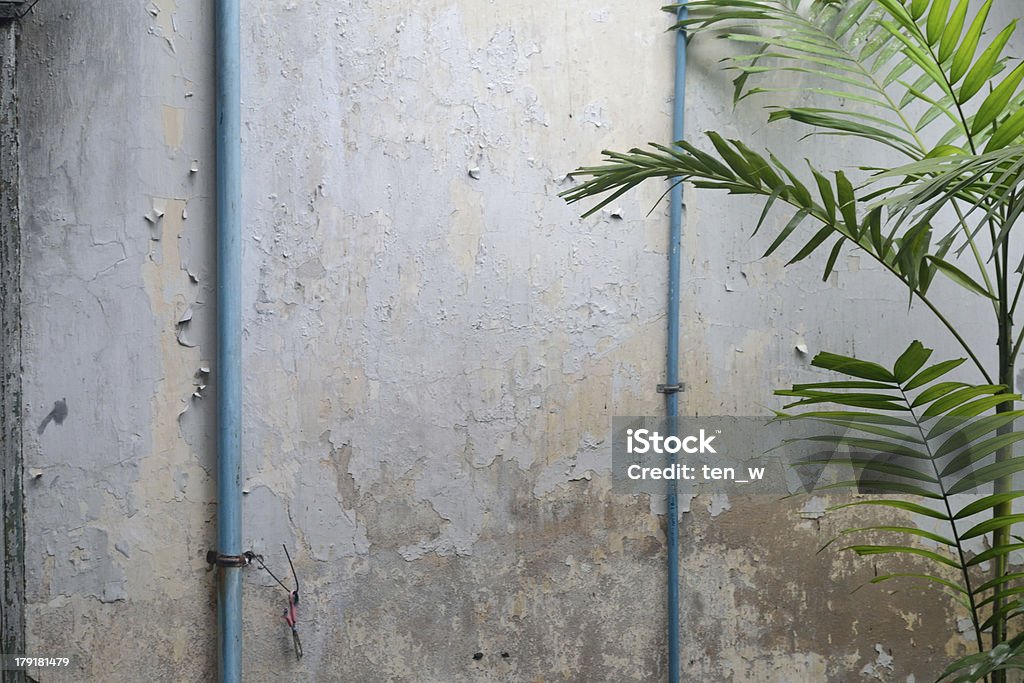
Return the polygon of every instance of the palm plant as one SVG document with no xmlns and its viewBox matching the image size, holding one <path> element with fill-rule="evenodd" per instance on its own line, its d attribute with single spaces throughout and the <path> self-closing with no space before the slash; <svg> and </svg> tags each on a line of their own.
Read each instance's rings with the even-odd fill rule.
<svg viewBox="0 0 1024 683">
<path fill-rule="evenodd" d="M 693 37 L 711 32 L 745 46 L 726 62 L 736 74 L 734 100 L 784 89 L 752 85 L 764 74 L 795 73 L 800 84 L 789 88 L 832 104 L 810 107 L 768 106 L 768 122 L 790 121 L 812 128 L 809 134 L 852 137 L 890 148 L 904 159 L 894 168 L 792 169 L 773 154 L 708 131 L 705 146 L 683 141 L 605 154 L 604 163 L 573 172 L 584 181 L 562 194 L 569 202 L 601 197 L 585 215 L 594 213 L 637 185 L 655 178 L 764 199 L 755 234 L 773 212 L 786 211 L 788 218 L 765 254 L 773 254 L 801 236 L 790 265 L 828 248 L 823 277 L 828 278 L 844 248 L 856 249 L 878 262 L 915 300 L 929 309 L 963 349 L 980 384 L 938 381 L 937 369 L 919 371 L 930 352 L 915 342 L 890 369 L 866 361 L 827 354 L 817 356 L 815 365 L 853 378 L 795 387 L 782 393 L 799 399 L 793 406 L 830 402 L 859 409 L 780 415 L 781 419 L 838 419 L 854 431 L 892 431 L 891 419 L 919 432 L 902 455 L 931 462 L 932 472 L 894 473 L 905 479 L 900 492 L 938 502 L 936 507 L 894 498 L 870 502 L 949 522 L 950 534 L 934 538 L 910 526 L 873 529 L 918 537 L 952 550 L 946 554 L 908 545 L 854 545 L 855 552 L 913 554 L 956 570 L 959 580 L 926 573 L 927 579 L 955 591 L 971 613 L 981 653 L 948 670 L 958 680 L 1004 680 L 1004 670 L 1024 658 L 1022 644 L 1008 640 L 1007 623 L 1022 612 L 1023 574 L 1008 571 L 1008 555 L 1024 543 L 1011 543 L 1011 527 L 1024 519 L 1012 513 L 1012 475 L 1024 466 L 1013 454 L 1015 417 L 1014 370 L 1024 331 L 1014 336 L 1013 323 L 1024 285 L 1024 258 L 1011 249 L 1013 226 L 1024 209 L 1024 97 L 1018 90 L 1024 77 L 1024 64 L 1012 64 L 1005 51 L 1017 22 L 994 31 L 988 26 L 993 0 L 809 0 L 699 0 L 665 8 L 679 15 L 675 28 Z M 995 319 L 997 366 L 989 369 L 929 291 L 940 275 L 985 300 Z M 889 452 L 892 433 L 883 440 L 850 435 L 859 450 Z M 978 491 L 991 483 L 994 492 L 964 507 L 954 505 L 953 494 Z M 964 543 L 973 537 L 987 537 L 990 549 L 972 557 Z M 926 421 L 940 418 L 960 421 L 936 435 Z M 990 511 L 992 519 L 962 528 L 969 517 Z M 991 579 L 978 581 L 978 565 L 991 561 Z M 947 438 L 933 451 L 931 441 L 945 432 Z M 984 653 L 984 632 L 989 633 L 992 650 Z"/>
</svg>

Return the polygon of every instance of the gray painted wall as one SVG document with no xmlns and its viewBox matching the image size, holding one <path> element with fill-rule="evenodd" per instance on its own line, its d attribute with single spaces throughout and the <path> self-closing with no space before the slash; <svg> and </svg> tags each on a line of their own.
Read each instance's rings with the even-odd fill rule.
<svg viewBox="0 0 1024 683">
<path fill-rule="evenodd" d="M 304 590 L 300 616 L 305 658 L 295 663 L 280 615 L 283 593 L 264 572 L 246 570 L 245 663 L 248 680 L 585 681 L 664 680 L 664 502 L 610 494 L 610 416 L 660 412 L 664 349 L 666 220 L 654 185 L 622 199 L 619 212 L 583 221 L 555 195 L 570 185 L 565 173 L 602 150 L 668 138 L 673 40 L 658 3 L 431 0 L 420 2 L 245 2 L 243 140 L 245 171 L 245 539 L 277 571 L 286 571 L 280 543 L 292 548 Z M 31 650 L 78 657 L 69 680 L 212 680 L 216 668 L 213 576 L 204 562 L 214 537 L 213 338 L 212 16 L 206 3 L 46 0 L 25 20 L 20 52 L 27 523 L 28 639 Z M 936 593 L 850 590 L 874 575 L 873 563 L 816 551 L 845 521 L 819 513 L 822 501 L 759 501 L 717 497 L 690 500 L 682 517 L 684 661 L 688 680 L 769 681 L 925 680 L 965 645 L 944 626 L 954 615 Z M 915 336 L 953 354 L 951 341 L 865 260 L 851 253 L 824 284 L 817 262 L 784 269 L 785 255 L 760 260 L 768 235 L 748 240 L 759 208 L 746 200 L 687 192 L 683 291 L 683 407 L 690 414 L 762 414 L 773 388 L 811 377 L 809 357 L 822 348 L 889 360 Z M 798 129 L 765 128 L 762 111 L 731 107 L 731 85 L 717 63 L 725 46 L 704 40 L 691 46 L 688 132 L 716 128 L 795 158 L 866 160 L 834 140 L 800 140 Z M 951 288 L 946 299 L 968 321 L 976 306 Z M 56 402 L 65 399 L 68 418 L 36 431 Z"/>
</svg>

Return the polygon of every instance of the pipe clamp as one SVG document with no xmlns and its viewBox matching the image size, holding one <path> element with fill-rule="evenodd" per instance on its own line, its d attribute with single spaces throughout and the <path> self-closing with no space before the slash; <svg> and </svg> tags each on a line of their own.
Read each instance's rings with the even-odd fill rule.
<svg viewBox="0 0 1024 683">
<path fill-rule="evenodd" d="M 214 550 L 208 550 L 206 557 L 207 564 L 215 565 L 219 567 L 245 567 L 250 563 L 252 558 L 248 554 L 238 555 L 223 555 Z"/>
</svg>

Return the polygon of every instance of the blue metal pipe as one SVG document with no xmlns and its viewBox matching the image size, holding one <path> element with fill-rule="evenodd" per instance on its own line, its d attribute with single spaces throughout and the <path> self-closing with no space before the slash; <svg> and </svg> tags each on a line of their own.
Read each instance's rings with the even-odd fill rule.
<svg viewBox="0 0 1024 683">
<path fill-rule="evenodd" d="M 683 204 L 682 185 L 679 178 L 671 178 L 672 188 L 670 194 L 670 216 L 667 359 L 666 383 L 670 386 L 679 385 L 679 342 L 680 262 Z M 667 499 L 668 625 L 669 683 L 679 683 L 680 671 L 679 541 L 678 504 L 675 480 L 670 480 Z M 676 33 L 674 92 L 672 129 L 673 141 L 684 140 L 686 56 L 686 33 L 679 29 Z M 670 418 L 678 415 L 678 393 L 671 390 L 666 393 L 666 413 Z M 677 20 L 681 21 L 688 15 L 684 0 L 677 10 Z"/>
<path fill-rule="evenodd" d="M 240 30 L 239 0 L 215 0 L 216 84 L 217 327 L 216 355 L 218 432 L 217 437 L 217 553 L 223 556 L 237 556 L 242 554 L 241 499 L 241 418 L 242 412 L 241 311 L 241 123 Z M 240 683 L 242 644 L 242 594 L 241 571 L 240 567 L 218 567 L 218 653 L 220 681 L 224 683 Z"/>
</svg>

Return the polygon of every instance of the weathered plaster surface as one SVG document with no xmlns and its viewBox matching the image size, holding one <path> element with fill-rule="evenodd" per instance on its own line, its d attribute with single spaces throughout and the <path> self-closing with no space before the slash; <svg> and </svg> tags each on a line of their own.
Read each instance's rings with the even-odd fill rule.
<svg viewBox="0 0 1024 683">
<path fill-rule="evenodd" d="M 645 681 L 665 679 L 663 502 L 610 494 L 608 433 L 611 415 L 658 413 L 663 371 L 666 225 L 656 186 L 623 198 L 617 210 L 583 222 L 556 197 L 575 165 L 596 161 L 598 150 L 667 138 L 673 41 L 658 3 L 435 0 L 420 2 L 246 2 L 244 15 L 245 513 L 245 542 L 285 574 L 281 542 L 291 548 L 302 580 L 301 630 L 306 657 L 295 663 L 280 615 L 284 593 L 254 567 L 245 578 L 245 667 L 250 680 Z M 139 661 L 156 680 L 211 680 L 214 670 L 213 578 L 203 560 L 214 539 L 212 290 L 212 19 L 205 3 L 47 0 L 25 24 L 22 48 L 23 170 L 29 644 L 80 658 L 69 680 L 137 680 Z M 943 627 L 952 617 L 942 600 L 855 586 L 872 576 L 873 564 L 815 551 L 843 523 L 813 504 L 722 498 L 689 500 L 683 519 L 684 662 L 690 680 L 771 681 L 925 680 L 963 644 Z M 684 409 L 694 414 L 761 414 L 773 387 L 810 377 L 809 358 L 794 347 L 891 356 L 917 334 L 952 352 L 935 325 L 885 286 L 884 276 L 851 255 L 824 284 L 815 264 L 783 270 L 784 258 L 758 259 L 766 243 L 746 240 L 758 212 L 750 202 L 690 192 L 684 244 Z M 796 130 L 762 131 L 762 113 L 730 107 L 731 86 L 717 64 L 722 46 L 704 42 L 691 51 L 689 130 L 748 134 L 793 158 L 838 153 L 835 141 L 796 141 Z M 70 415 L 38 436 L 35 427 L 62 396 Z"/>
<path fill-rule="evenodd" d="M 140 3 L 106 3 L 98 6 L 43 2 L 25 25 L 20 55 L 29 63 L 18 81 L 26 115 L 23 131 L 26 375 L 25 435 L 30 546 L 27 551 L 30 643 L 40 650 L 76 655 L 80 668 L 66 680 L 135 680 L 139 659 L 131 652 L 161 652 L 147 664 L 156 679 L 209 679 L 215 670 L 211 635 L 213 588 L 203 562 L 214 512 L 207 400 L 193 397 L 208 361 L 212 273 L 210 269 L 211 116 L 210 20 L 207 11 L 180 12 L 171 31 L 160 19 L 166 8 Z M 66 398 L 68 417 L 37 435 L 36 428 L 56 400 Z M 186 323 L 191 345 L 182 345 L 179 334 Z M 185 112 L 168 118 L 168 106 Z M 190 307 L 192 322 L 179 323 Z"/>
</svg>

